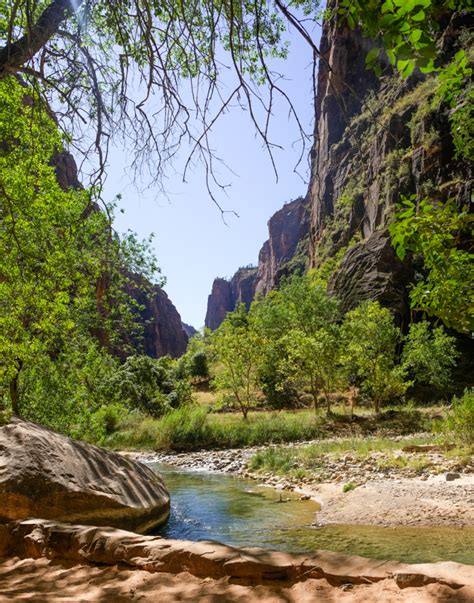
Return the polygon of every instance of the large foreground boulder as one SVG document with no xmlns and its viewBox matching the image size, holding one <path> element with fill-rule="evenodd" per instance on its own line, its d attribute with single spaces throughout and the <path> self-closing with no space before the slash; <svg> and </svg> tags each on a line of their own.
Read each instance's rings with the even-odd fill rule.
<svg viewBox="0 0 474 603">
<path fill-rule="evenodd" d="M 10 424 L 0 428 L 0 522 L 33 518 L 52 519 L 65 522 L 118 527 L 143 533 L 165 522 L 169 514 L 169 495 L 160 477 L 146 466 L 115 453 L 66 437 L 44 427 L 14 418 Z"/>
</svg>

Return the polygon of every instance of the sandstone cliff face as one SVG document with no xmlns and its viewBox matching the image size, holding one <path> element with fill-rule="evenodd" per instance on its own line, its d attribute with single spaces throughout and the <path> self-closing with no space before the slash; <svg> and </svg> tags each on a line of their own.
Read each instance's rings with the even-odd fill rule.
<svg viewBox="0 0 474 603">
<path fill-rule="evenodd" d="M 309 224 L 309 214 L 307 204 L 303 198 L 299 198 L 284 205 L 284 207 L 273 215 L 268 222 L 269 238 L 264 244 L 259 254 L 258 267 L 255 286 L 255 294 L 266 294 L 278 285 L 281 277 L 298 269 L 304 270 L 306 262 L 307 250 L 306 246 Z"/>
<path fill-rule="evenodd" d="M 277 286 L 282 276 L 289 274 L 297 270 L 303 271 L 307 263 L 309 216 L 308 207 L 305 199 L 299 198 L 286 204 L 270 218 L 268 223 L 269 237 L 260 250 L 257 267 L 240 268 L 235 274 L 230 281 L 222 278 L 215 279 L 208 302 L 205 325 L 214 330 L 220 325 L 229 311 L 233 311 L 239 303 L 243 303 L 248 308 L 256 295 L 266 295 L 269 291 Z"/>
<path fill-rule="evenodd" d="M 435 90 L 434 76 L 415 75 L 403 81 L 387 66 L 380 79 L 365 67 L 365 58 L 373 43 L 345 26 L 338 26 L 334 18 L 325 23 L 320 45 L 321 53 L 315 109 L 315 129 L 311 160 L 311 178 L 306 198 L 287 205 L 269 221 L 269 239 L 261 249 L 255 283 L 255 293 L 265 294 L 277 285 L 282 275 L 298 267 L 316 268 L 338 253 L 339 267 L 329 282 L 330 291 L 342 299 L 344 309 L 349 310 L 365 299 L 374 299 L 391 308 L 399 322 L 406 322 L 409 314 L 408 287 L 416 276 L 408 258 L 403 265 L 394 254 L 386 227 L 402 195 L 444 201 L 450 198 L 464 204 L 469 203 L 472 186 L 472 167 L 465 160 L 456 159 L 448 119 L 448 108 L 432 103 Z M 441 25 L 440 46 L 446 60 L 458 50 L 463 38 L 461 32 L 468 24 L 465 16 L 446 17 Z M 209 324 L 217 326 L 234 303 L 231 297 L 226 306 L 211 294 L 208 308 Z"/>
<path fill-rule="evenodd" d="M 157 286 L 150 287 L 146 283 L 142 286 L 134 287 L 130 292 L 131 297 L 143 308 L 140 312 L 140 322 L 143 327 L 143 351 L 139 341 L 136 348 L 149 356 L 157 358 L 167 355 L 177 358 L 186 352 L 188 336 L 185 330 L 179 313 L 163 289 Z"/>
<path fill-rule="evenodd" d="M 330 284 L 330 290 L 341 298 L 346 310 L 364 299 L 377 299 L 389 307 L 402 319 L 408 314 L 407 285 L 414 277 L 407 262 L 402 269 L 391 248 L 389 237 L 383 233 L 401 195 L 417 194 L 419 198 L 469 200 L 473 174 L 469 165 L 455 157 L 448 121 L 448 111 L 443 107 L 433 108 L 430 104 L 435 90 L 433 77 L 414 76 L 403 82 L 386 69 L 380 81 L 363 65 L 370 42 L 345 27 L 337 27 L 332 19 L 325 24 L 321 46 L 323 57 L 320 63 L 316 104 L 315 142 L 312 152 L 312 172 L 308 195 L 310 210 L 310 267 L 316 267 L 340 250 L 347 252 Z M 460 23 L 452 19 L 446 26 L 441 42 L 447 56 L 456 51 Z"/>
<path fill-rule="evenodd" d="M 214 280 L 211 293 L 208 298 L 207 311 L 205 321 L 205 326 L 213 330 L 217 328 L 223 321 L 227 313 L 234 310 L 239 303 L 244 303 L 248 310 L 255 293 L 255 281 L 257 273 L 257 268 L 253 267 L 245 267 L 238 270 L 230 280 L 223 278 L 217 278 Z"/>
</svg>

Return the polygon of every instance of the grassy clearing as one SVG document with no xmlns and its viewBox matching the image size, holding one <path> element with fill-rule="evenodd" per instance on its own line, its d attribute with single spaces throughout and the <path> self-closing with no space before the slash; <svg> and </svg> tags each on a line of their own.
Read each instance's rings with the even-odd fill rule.
<svg viewBox="0 0 474 603">
<path fill-rule="evenodd" d="M 159 420 L 134 416 L 130 416 L 120 424 L 118 430 L 108 437 L 105 444 L 114 448 L 169 450 L 181 451 L 214 448 L 230 448 L 271 444 L 281 444 L 340 436 L 361 437 L 375 433 L 389 434 L 394 435 L 421 431 L 428 428 L 429 416 L 412 410 L 400 411 L 388 411 L 378 419 L 370 415 L 360 415 L 353 418 L 341 409 L 330 417 L 323 414 L 315 415 L 312 410 L 290 411 L 272 411 L 251 412 L 245 421 L 239 413 L 210 413 L 202 404 L 172 411 Z"/>
</svg>

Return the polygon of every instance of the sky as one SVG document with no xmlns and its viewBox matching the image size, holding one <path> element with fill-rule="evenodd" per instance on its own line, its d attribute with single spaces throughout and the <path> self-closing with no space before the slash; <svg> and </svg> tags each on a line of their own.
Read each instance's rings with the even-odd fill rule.
<svg viewBox="0 0 474 603">
<path fill-rule="evenodd" d="M 211 139 L 212 146 L 231 168 L 234 173 L 223 172 L 224 180 L 232 183 L 225 193 L 219 193 L 217 199 L 223 208 L 235 211 L 239 217 L 227 212 L 224 223 L 221 213 L 211 199 L 199 166 L 187 178 L 187 182 L 183 184 L 179 166 L 164 182 L 165 194 L 148 179 L 138 187 L 133 182 L 133 173 L 128 167 L 130 159 L 125 148 L 113 148 L 109 158 L 108 174 L 104 191 L 106 199 L 111 199 L 120 193 L 122 198 L 118 205 L 124 213 L 117 212 L 115 227 L 119 233 L 132 229 L 142 238 L 154 233 L 153 248 L 163 275 L 166 279 L 165 290 L 179 312 L 183 321 L 199 329 L 204 325 L 207 301 L 215 277 L 231 277 L 239 267 L 257 263 L 259 250 L 268 237 L 267 222 L 271 215 L 289 201 L 306 194 L 308 174 L 307 154 L 311 148 L 309 143 L 299 175 L 294 172 L 301 148 L 294 144 L 298 137 L 297 125 L 289 120 L 287 108 L 281 102 L 274 110 L 273 139 L 284 148 L 275 152 L 278 175 L 278 183 L 266 152 L 257 138 L 246 111 L 235 108 L 216 123 Z M 306 131 L 312 133 L 314 121 L 312 84 L 311 50 L 297 35 L 290 32 L 290 53 L 286 62 L 278 61 L 275 67 L 286 76 L 285 89 L 295 106 Z"/>
</svg>

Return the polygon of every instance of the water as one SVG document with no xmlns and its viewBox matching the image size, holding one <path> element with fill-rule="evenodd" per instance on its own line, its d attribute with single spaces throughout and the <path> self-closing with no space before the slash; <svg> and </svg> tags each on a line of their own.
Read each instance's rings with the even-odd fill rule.
<svg viewBox="0 0 474 603">
<path fill-rule="evenodd" d="M 154 463 L 154 467 L 161 473 L 171 494 L 171 513 L 169 522 L 157 532 L 164 537 L 175 539 L 200 540 L 214 540 L 227 544 L 242 547 L 256 546 L 297 553 L 304 553 L 319 549 L 323 549 L 364 556 L 377 559 L 394 559 L 409 563 L 433 562 L 450 560 L 474 565 L 474 528 L 388 528 L 369 526 L 352 526 L 336 525 L 319 528 L 314 525 L 318 505 L 312 501 L 300 501 L 296 494 L 283 492 L 281 496 L 289 502 L 280 502 L 280 492 L 272 488 L 258 486 L 255 482 L 228 475 L 184 470 Z"/>
</svg>

